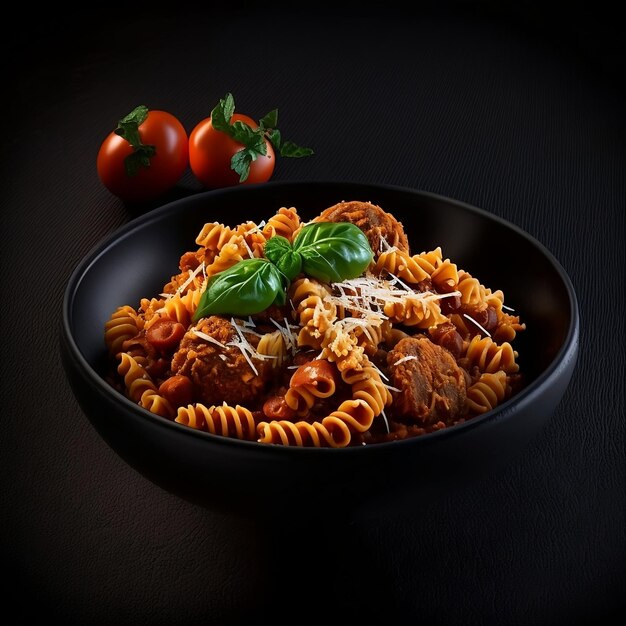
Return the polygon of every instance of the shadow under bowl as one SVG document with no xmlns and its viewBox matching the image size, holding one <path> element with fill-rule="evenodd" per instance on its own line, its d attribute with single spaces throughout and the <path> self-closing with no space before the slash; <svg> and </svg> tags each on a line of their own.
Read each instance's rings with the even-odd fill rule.
<svg viewBox="0 0 626 626">
<path fill-rule="evenodd" d="M 523 230 L 481 209 L 431 193 L 391 186 L 332 182 L 270 183 L 200 193 L 171 203 L 139 217 L 117 230 L 93 249 L 76 268 L 68 282 L 64 298 L 61 334 L 62 361 L 73 391 L 84 413 L 104 440 L 133 468 L 166 491 L 216 511 L 269 519 L 306 515 L 318 518 L 361 517 L 419 508 L 422 501 L 495 471 L 522 452 L 553 413 L 568 386 L 577 360 L 579 327 L 578 301 L 568 275 L 549 251 Z M 104 379 L 107 361 L 103 327 L 117 305 L 136 305 L 142 297 L 158 294 L 169 277 L 177 273 L 181 254 L 195 248 L 194 240 L 204 223 L 216 221 L 232 226 L 246 221 L 267 219 L 282 206 L 295 206 L 303 219 L 309 219 L 340 200 L 368 200 L 396 216 L 403 224 L 414 252 L 441 247 L 444 255 L 488 286 L 505 292 L 505 303 L 517 311 L 528 328 L 517 336 L 514 344 L 526 383 L 522 391 L 495 409 L 457 426 L 407 440 L 342 449 L 313 449 L 261 444 L 216 436 L 184 426 L 144 410 L 113 389 Z"/>
</svg>

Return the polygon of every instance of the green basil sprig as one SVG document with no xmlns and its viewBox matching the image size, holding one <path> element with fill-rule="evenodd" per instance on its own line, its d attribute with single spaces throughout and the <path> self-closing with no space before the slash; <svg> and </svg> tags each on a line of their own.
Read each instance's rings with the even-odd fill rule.
<svg viewBox="0 0 626 626">
<path fill-rule="evenodd" d="M 206 316 L 214 314 L 249 315 L 257 313 L 266 309 L 273 304 L 284 304 L 286 297 L 283 277 L 277 267 L 266 259 L 260 258 L 253 258 L 243 260 L 210 278 L 205 291 L 202 295 L 199 305 L 194 315 L 194 321 Z"/>
<path fill-rule="evenodd" d="M 302 257 L 302 271 L 307 275 L 324 282 L 338 282 L 356 277 L 362 274 L 373 259 L 372 249 L 367 238 L 361 229 L 349 222 L 321 222 L 309 224 L 302 229 L 293 242 L 293 250 Z"/>
<path fill-rule="evenodd" d="M 291 280 L 301 273 L 324 282 L 338 282 L 360 276 L 373 260 L 373 253 L 368 240 L 362 230 L 352 223 L 315 222 L 303 227 L 292 244 L 282 236 L 271 237 L 264 246 L 265 258 L 245 259 L 210 278 L 194 316 L 194 322 L 204 316 L 225 314 L 242 316 L 260 313 L 273 304 L 285 304 L 286 290 Z"/>
</svg>

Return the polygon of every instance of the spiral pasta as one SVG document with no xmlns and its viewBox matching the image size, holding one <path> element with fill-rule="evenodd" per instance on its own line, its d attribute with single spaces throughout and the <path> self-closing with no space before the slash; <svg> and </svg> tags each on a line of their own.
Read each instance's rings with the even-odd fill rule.
<svg viewBox="0 0 626 626">
<path fill-rule="evenodd" d="M 212 222 L 204 225 L 195 240 L 195 243 L 211 251 L 217 252 L 236 235 L 236 230 L 217 222 Z"/>
<path fill-rule="evenodd" d="M 273 236 L 282 236 L 292 242 L 301 225 L 301 221 L 299 216 L 295 207 L 281 207 L 267 222 L 262 231 L 263 235 L 268 239 Z"/>
<path fill-rule="evenodd" d="M 388 302 L 384 307 L 384 312 L 389 318 L 393 322 L 401 323 L 405 326 L 426 329 L 445 322 L 446 318 L 441 313 L 440 306 L 437 300 L 427 300 L 423 298 L 408 298 L 401 302 Z"/>
<path fill-rule="evenodd" d="M 481 302 L 483 298 L 483 287 L 479 281 L 468 273 L 461 270 L 458 275 L 457 291 L 459 291 L 462 304 L 476 304 Z"/>
<path fill-rule="evenodd" d="M 336 307 L 329 298 L 330 292 L 319 282 L 306 278 L 302 278 L 293 282 L 289 290 L 289 297 L 301 328 L 298 338 L 299 345 L 303 346 L 320 347 L 324 334 L 330 327 L 336 317 Z"/>
<path fill-rule="evenodd" d="M 516 362 L 517 353 L 507 341 L 499 345 L 489 337 L 483 337 L 476 335 L 471 340 L 466 350 L 465 357 L 469 365 L 478 367 L 479 371 L 486 373 L 494 373 L 501 370 L 508 374 L 516 373 L 520 368 Z"/>
<path fill-rule="evenodd" d="M 421 266 L 416 259 L 400 249 L 391 249 L 381 253 L 376 260 L 372 270 L 375 275 L 383 275 L 386 273 L 396 276 L 407 282 L 415 284 L 424 280 L 430 276 Z"/>
<path fill-rule="evenodd" d="M 231 267 L 244 258 L 242 251 L 242 245 L 243 237 L 236 235 L 221 247 L 219 251 L 214 258 L 213 262 L 206 266 L 205 270 L 207 278 L 212 276 Z"/>
<path fill-rule="evenodd" d="M 119 354 L 119 364 L 117 368 L 117 373 L 122 376 L 128 397 L 139 404 L 145 391 L 157 392 L 157 388 L 151 378 L 143 367 L 139 364 L 135 358 L 124 352 Z"/>
<path fill-rule="evenodd" d="M 459 280 L 459 274 L 456 264 L 452 263 L 448 258 L 439 263 L 430 275 L 433 287 L 441 293 L 448 293 L 456 290 Z"/>
<path fill-rule="evenodd" d="M 164 299 L 161 306 L 155 311 L 155 313 L 146 324 L 147 329 L 162 316 L 166 316 L 180 323 L 186 327 L 190 324 L 194 313 L 198 306 L 202 294 L 200 289 L 188 291 L 184 295 L 176 294 L 170 298 Z"/>
<path fill-rule="evenodd" d="M 155 389 L 146 389 L 141 395 L 139 403 L 141 406 L 153 413 L 161 416 L 170 418 L 175 415 L 175 411 L 170 402 Z"/>
<path fill-rule="evenodd" d="M 287 361 L 289 353 L 288 347 L 286 343 L 284 333 L 278 330 L 261 335 L 256 349 L 257 353 L 270 358 L 272 367 L 279 368 Z"/>
<path fill-rule="evenodd" d="M 473 411 L 480 414 L 491 410 L 504 401 L 508 396 L 510 392 L 510 387 L 507 382 L 507 375 L 503 370 L 499 370 L 493 373 L 482 373 L 478 381 L 467 390 L 467 399 L 468 407 Z"/>
<path fill-rule="evenodd" d="M 110 355 L 115 355 L 120 352 L 125 341 L 135 336 L 143 327 L 144 321 L 133 307 L 124 304 L 116 309 L 105 324 L 105 343 L 108 349 Z"/>
<path fill-rule="evenodd" d="M 179 407 L 176 415 L 175 422 L 200 430 L 204 430 L 213 434 L 228 437 L 232 437 L 243 440 L 256 440 L 256 424 L 252 412 L 246 408 L 239 405 L 232 407 L 225 403 L 220 406 L 213 406 L 207 407 L 200 403 L 184 407 Z"/>
<path fill-rule="evenodd" d="M 109 378 L 118 390 L 144 410 L 185 427 L 229 438 L 283 446 L 344 448 L 400 439 L 440 430 L 492 411 L 519 390 L 524 382 L 513 343 L 526 326 L 518 314 L 504 304 L 504 291 L 490 288 L 445 255 L 440 246 L 412 255 L 401 224 L 374 204 L 354 202 L 336 205 L 321 213 L 360 227 L 373 252 L 360 275 L 329 283 L 308 274 L 312 266 L 298 265 L 280 267 L 271 306 L 253 315 L 198 315 L 199 307 L 206 313 L 206 285 L 212 277 L 248 259 L 264 259 L 266 242 L 277 235 L 292 243 L 302 229 L 321 220 L 303 221 L 295 206 L 281 206 L 264 222 L 246 221 L 234 226 L 207 221 L 193 240 L 198 247 L 181 253 L 177 272 L 171 273 L 160 292 L 139 298 L 137 309 L 129 304 L 118 305 L 104 325 L 104 342 L 110 365 Z M 236 277 L 227 289 L 259 289 L 259 283 L 237 286 Z M 335 256 L 338 268 L 344 261 L 326 247 L 328 258 Z M 288 260 L 297 259 L 297 245 Z"/>
<path fill-rule="evenodd" d="M 346 422 L 339 420 L 331 420 L 327 419 L 310 423 L 303 421 L 293 422 L 286 420 L 277 420 L 270 422 L 261 422 L 258 426 L 259 442 L 267 444 L 278 444 L 288 446 L 306 447 L 304 446 L 342 448 L 347 446 L 351 439 L 351 434 Z"/>
</svg>

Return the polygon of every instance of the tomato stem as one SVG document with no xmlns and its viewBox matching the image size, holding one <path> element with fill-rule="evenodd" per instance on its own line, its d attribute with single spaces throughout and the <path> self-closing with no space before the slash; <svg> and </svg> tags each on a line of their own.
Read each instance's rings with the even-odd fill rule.
<svg viewBox="0 0 626 626">
<path fill-rule="evenodd" d="M 270 142 L 279 154 L 284 157 L 303 157 L 312 155 L 314 151 L 309 148 L 301 147 L 290 141 L 282 141 L 281 134 L 276 127 L 278 120 L 278 109 L 272 110 L 260 120 L 258 128 L 253 129 L 247 124 L 241 121 L 237 121 L 231 124 L 231 119 L 235 111 L 235 102 L 231 93 L 227 93 L 212 110 L 211 115 L 212 124 L 214 129 L 225 133 L 245 147 L 234 155 L 231 160 L 231 168 L 240 176 L 239 183 L 243 182 L 248 178 L 251 163 L 267 153 L 266 140 Z"/>
<path fill-rule="evenodd" d="M 129 177 L 136 176 L 141 167 L 150 168 L 150 160 L 156 153 L 156 147 L 153 145 L 143 144 L 138 127 L 148 118 L 149 110 L 145 105 L 140 105 L 119 121 L 115 133 L 127 141 L 133 149 L 132 153 L 126 157 L 124 161 L 126 173 Z"/>
</svg>

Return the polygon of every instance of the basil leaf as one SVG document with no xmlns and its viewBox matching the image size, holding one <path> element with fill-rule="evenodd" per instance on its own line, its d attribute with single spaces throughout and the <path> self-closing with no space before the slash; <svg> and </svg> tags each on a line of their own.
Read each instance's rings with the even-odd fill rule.
<svg viewBox="0 0 626 626">
<path fill-rule="evenodd" d="M 280 271 L 290 281 L 301 272 L 302 266 L 302 258 L 299 252 L 294 251 L 291 244 L 285 237 L 278 235 L 274 235 L 265 243 L 264 250 L 265 257 L 273 263 Z"/>
<path fill-rule="evenodd" d="M 265 310 L 276 301 L 285 297 L 282 277 L 278 269 L 269 260 L 256 258 L 243 260 L 224 271 L 210 278 L 193 318 L 194 321 L 209 315 L 233 315 L 242 316 L 255 314 Z"/>
<path fill-rule="evenodd" d="M 264 251 L 265 257 L 275 264 L 277 264 L 282 256 L 293 250 L 292 246 L 288 239 L 279 235 L 274 235 L 268 239 L 264 246 Z"/>
<path fill-rule="evenodd" d="M 373 260 L 373 253 L 367 238 L 361 229 L 349 222 L 314 222 L 302 228 L 293 243 L 293 249 L 302 256 L 302 271 L 312 277 L 325 282 L 338 282 L 360 276 Z"/>
</svg>

